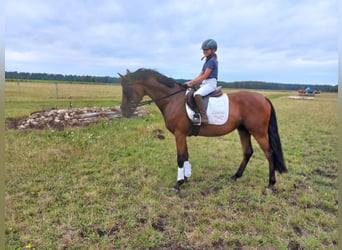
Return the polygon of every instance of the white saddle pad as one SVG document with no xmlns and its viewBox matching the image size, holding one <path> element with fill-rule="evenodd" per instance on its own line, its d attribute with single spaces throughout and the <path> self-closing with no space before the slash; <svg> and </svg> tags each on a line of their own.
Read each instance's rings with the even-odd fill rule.
<svg viewBox="0 0 342 250">
<path fill-rule="evenodd" d="M 210 97 L 209 100 L 207 109 L 208 123 L 214 125 L 222 125 L 227 122 L 229 114 L 229 99 L 227 94 L 223 94 L 222 96 L 218 97 Z M 195 112 L 189 107 L 187 103 L 185 104 L 186 108 L 187 114 L 190 120 L 194 120 L 193 119 Z"/>
</svg>

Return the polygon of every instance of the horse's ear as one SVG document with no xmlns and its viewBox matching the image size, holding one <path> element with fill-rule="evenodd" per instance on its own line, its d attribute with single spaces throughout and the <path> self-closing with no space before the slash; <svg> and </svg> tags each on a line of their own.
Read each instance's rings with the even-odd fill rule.
<svg viewBox="0 0 342 250">
<path fill-rule="evenodd" d="M 116 73 L 121 77 L 119 78 L 124 78 L 124 76 L 119 73 Z"/>
<path fill-rule="evenodd" d="M 126 70 L 128 75 L 129 74 L 131 73 L 129 70 L 129 69 Z"/>
</svg>

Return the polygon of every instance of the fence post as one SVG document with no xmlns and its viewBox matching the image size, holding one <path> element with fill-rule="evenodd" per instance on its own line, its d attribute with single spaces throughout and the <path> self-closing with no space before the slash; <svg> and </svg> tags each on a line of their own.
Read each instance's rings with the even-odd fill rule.
<svg viewBox="0 0 342 250">
<path fill-rule="evenodd" d="M 20 81 L 17 82 L 18 95 L 20 95 L 21 91 L 20 86 L 21 88 L 20 83 Z"/>
<path fill-rule="evenodd" d="M 56 81 L 55 85 L 56 99 L 58 99 L 58 95 L 59 89 L 58 88 L 58 84 Z"/>
</svg>

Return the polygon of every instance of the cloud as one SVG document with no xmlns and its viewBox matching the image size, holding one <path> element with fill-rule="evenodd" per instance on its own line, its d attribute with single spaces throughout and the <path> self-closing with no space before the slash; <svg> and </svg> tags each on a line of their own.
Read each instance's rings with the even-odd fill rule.
<svg viewBox="0 0 342 250">
<path fill-rule="evenodd" d="M 69 1 L 17 0 L 19 1 L 6 1 L 6 70 L 58 73 L 69 74 L 112 75 L 118 71 L 125 72 L 126 68 L 133 70 L 140 67 L 149 67 L 159 70 L 163 73 L 178 78 L 191 78 L 198 74 L 203 63 L 199 59 L 203 56 L 200 48 L 202 41 L 208 38 L 215 38 L 219 44 L 220 78 L 227 81 L 257 78 L 252 80 L 260 80 L 260 76 L 269 75 L 272 81 L 309 81 L 313 82 L 317 79 L 329 83 L 337 83 L 337 23 L 336 2 L 332 0 L 319 1 L 269 0 L 248 0 L 244 1 L 234 0 L 229 1 L 221 0 L 158 1 L 154 0 L 138 1 L 83 1 L 79 0 Z M 315 77 L 305 79 L 300 75 L 300 69 L 305 76 L 315 71 Z M 318 71 L 322 71 L 322 77 L 317 77 Z M 290 79 L 287 72 L 293 72 Z M 279 71 L 280 66 L 285 69 Z"/>
</svg>

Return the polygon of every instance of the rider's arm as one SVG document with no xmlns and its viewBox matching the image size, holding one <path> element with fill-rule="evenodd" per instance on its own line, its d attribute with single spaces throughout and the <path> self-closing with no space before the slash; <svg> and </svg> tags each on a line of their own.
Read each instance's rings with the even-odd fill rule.
<svg viewBox="0 0 342 250">
<path fill-rule="evenodd" d="M 185 82 L 184 84 L 188 86 L 189 87 L 190 87 L 198 83 L 203 81 L 203 80 L 207 79 L 210 74 L 212 70 L 211 68 L 206 68 L 204 72 L 202 70 L 201 72 L 198 76 L 193 79 L 193 80 Z"/>
</svg>

